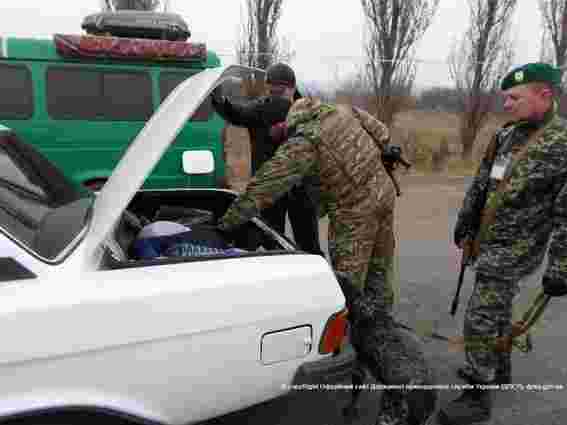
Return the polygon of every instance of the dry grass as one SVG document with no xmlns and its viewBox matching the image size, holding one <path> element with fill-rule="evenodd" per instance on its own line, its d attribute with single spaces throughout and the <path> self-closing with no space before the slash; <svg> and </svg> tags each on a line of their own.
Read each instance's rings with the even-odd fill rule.
<svg viewBox="0 0 567 425">
<path fill-rule="evenodd" d="M 459 116 L 453 113 L 413 110 L 399 113 L 396 118 L 391 130 L 393 142 L 402 146 L 405 156 L 412 162 L 414 171 L 423 174 L 434 174 L 454 176 L 472 175 L 478 166 L 478 162 L 486 146 L 495 130 L 505 122 L 506 116 L 492 116 L 480 132 L 473 151 L 473 161 L 465 162 L 460 159 L 462 150 L 459 141 Z M 226 132 L 225 151 L 228 185 L 235 190 L 242 190 L 249 178 L 249 146 L 248 133 L 244 128 L 228 127 Z"/>
<path fill-rule="evenodd" d="M 465 162 L 461 160 L 462 148 L 459 141 L 459 116 L 454 113 L 412 110 L 398 114 L 392 128 L 393 143 L 401 144 L 406 154 L 414 164 L 417 171 L 423 173 L 439 173 L 449 175 L 470 175 L 475 171 L 486 146 L 495 130 L 505 122 L 506 116 L 492 116 L 479 133 L 473 151 L 473 158 L 471 162 Z"/>
</svg>

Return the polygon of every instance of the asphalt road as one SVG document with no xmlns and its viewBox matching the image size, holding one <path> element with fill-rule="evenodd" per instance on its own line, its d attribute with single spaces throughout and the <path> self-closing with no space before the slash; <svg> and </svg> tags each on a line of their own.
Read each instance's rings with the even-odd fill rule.
<svg viewBox="0 0 567 425">
<path fill-rule="evenodd" d="M 496 395 L 491 425 L 557 425 L 567 423 L 567 340 L 564 335 L 567 324 L 567 299 L 553 299 L 542 319 L 541 324 L 534 334 L 534 351 L 528 354 L 516 353 L 513 358 L 513 383 L 525 386 L 514 391 L 501 391 Z M 454 335 L 460 333 L 465 306 L 471 291 L 473 272 L 467 272 L 461 298 L 461 305 L 454 319 L 448 312 L 455 289 L 457 274 L 457 261 L 454 250 L 447 240 L 403 240 L 398 242 L 399 252 L 399 298 L 396 317 L 411 326 L 420 329 L 433 329 L 445 335 Z M 205 422 L 209 425 L 233 425 L 243 423 L 269 425 L 299 424 L 320 425 L 336 425 L 345 423 L 341 416 L 341 408 L 347 403 L 350 394 L 345 391 L 298 391 L 288 396 Z M 464 384 L 453 373 L 463 360 L 463 354 L 451 352 L 445 342 L 424 338 L 424 344 L 427 354 L 436 370 L 439 384 Z M 363 394 L 361 406 L 362 416 L 351 424 L 375 424 L 380 391 L 368 391 Z M 540 281 L 537 276 L 525 283 L 525 288 L 519 300 L 520 305 L 526 305 Z M 440 391 L 440 405 L 457 396 L 458 392 L 448 389 Z M 545 385 L 563 386 L 563 390 L 546 390 Z M 448 225 L 448 235 L 454 224 L 454 214 Z M 527 390 L 529 384 L 533 390 Z"/>
</svg>

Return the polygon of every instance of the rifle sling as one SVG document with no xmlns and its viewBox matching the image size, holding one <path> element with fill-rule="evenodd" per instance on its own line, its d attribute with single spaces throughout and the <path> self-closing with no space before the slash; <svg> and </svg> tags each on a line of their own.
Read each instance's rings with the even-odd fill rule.
<svg viewBox="0 0 567 425">
<path fill-rule="evenodd" d="M 517 150 L 512 150 L 512 158 L 509 171 L 506 176 L 498 182 L 495 193 L 501 194 L 507 191 L 514 170 L 517 166 L 519 162 L 527 156 L 529 147 L 536 142 L 548 127 L 550 122 L 540 128 L 530 135 L 526 143 Z M 471 251 L 472 258 L 477 258 L 480 252 L 480 244 L 486 229 L 495 222 L 496 214 L 498 206 L 486 206 L 487 199 L 485 199 L 485 206 L 481 212 L 480 223 L 479 229 L 475 238 L 472 242 Z M 488 158 L 493 166 L 497 151 L 495 143 L 491 143 L 489 147 Z M 488 192 L 488 184 L 486 189 Z"/>
</svg>

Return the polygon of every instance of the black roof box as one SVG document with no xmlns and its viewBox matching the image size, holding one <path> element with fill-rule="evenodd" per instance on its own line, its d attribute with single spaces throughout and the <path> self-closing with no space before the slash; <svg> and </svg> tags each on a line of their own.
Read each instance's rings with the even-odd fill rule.
<svg viewBox="0 0 567 425">
<path fill-rule="evenodd" d="M 88 34 L 95 35 L 110 35 L 118 37 L 139 38 L 155 39 L 175 41 L 186 41 L 190 36 L 190 32 L 186 23 L 182 17 L 176 14 L 170 13 L 130 10 L 120 10 L 118 11 L 97 13 L 86 16 L 83 21 L 81 26 Z"/>
</svg>

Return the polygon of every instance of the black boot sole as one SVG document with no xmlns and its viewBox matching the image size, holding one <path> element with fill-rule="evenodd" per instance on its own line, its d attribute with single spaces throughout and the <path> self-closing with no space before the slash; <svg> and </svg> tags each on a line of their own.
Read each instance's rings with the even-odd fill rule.
<svg viewBox="0 0 567 425">
<path fill-rule="evenodd" d="M 441 410 L 440 409 L 437 415 L 436 414 L 437 424 L 440 425 L 461 425 L 457 422 L 454 422 L 449 419 L 445 413 Z M 470 425 L 487 425 L 487 422 L 491 420 L 491 417 L 487 417 L 486 419 L 469 424 Z M 431 421 L 431 425 L 435 424 Z M 429 425 L 429 423 L 427 423 L 423 425 Z"/>
<path fill-rule="evenodd" d="M 507 375 L 497 375 L 495 381 L 493 382 L 497 385 L 506 385 L 511 384 L 511 376 Z M 458 377 L 470 383 L 471 381 L 471 377 L 469 374 L 465 372 L 463 368 L 458 368 L 456 373 Z"/>
</svg>

